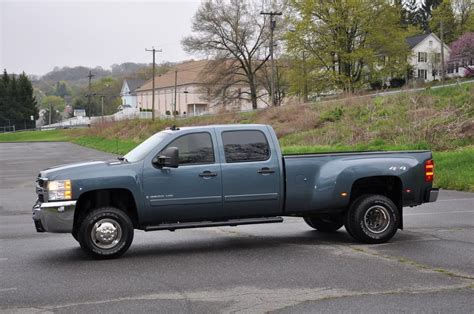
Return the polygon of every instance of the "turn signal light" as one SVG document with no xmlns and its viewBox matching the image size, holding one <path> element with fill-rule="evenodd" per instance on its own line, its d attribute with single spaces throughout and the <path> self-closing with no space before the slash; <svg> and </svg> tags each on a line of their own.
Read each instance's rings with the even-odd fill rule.
<svg viewBox="0 0 474 314">
<path fill-rule="evenodd" d="M 432 160 L 427 160 L 425 163 L 425 182 L 433 182 L 434 174 L 434 161 Z"/>
</svg>

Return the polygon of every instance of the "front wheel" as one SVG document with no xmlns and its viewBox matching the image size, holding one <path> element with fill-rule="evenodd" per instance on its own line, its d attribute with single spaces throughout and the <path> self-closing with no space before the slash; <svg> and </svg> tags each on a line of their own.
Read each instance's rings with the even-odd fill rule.
<svg viewBox="0 0 474 314">
<path fill-rule="evenodd" d="M 119 257 L 127 251 L 133 240 L 134 230 L 132 222 L 126 213 L 114 207 L 103 207 L 92 211 L 87 215 L 81 223 L 77 236 L 82 249 L 88 254 L 97 259 L 106 259 Z"/>
<path fill-rule="evenodd" d="M 359 197 L 352 203 L 345 217 L 345 226 L 347 230 L 355 239 L 369 244 L 384 243 L 391 239 L 397 231 L 400 220 L 400 214 L 395 204 L 388 198 L 382 195 L 367 194 Z"/>
<path fill-rule="evenodd" d="M 304 221 L 311 227 L 321 232 L 334 232 L 341 228 L 343 225 L 342 217 L 336 216 L 331 216 L 327 215 L 329 216 L 319 217 L 304 217 Z"/>
</svg>

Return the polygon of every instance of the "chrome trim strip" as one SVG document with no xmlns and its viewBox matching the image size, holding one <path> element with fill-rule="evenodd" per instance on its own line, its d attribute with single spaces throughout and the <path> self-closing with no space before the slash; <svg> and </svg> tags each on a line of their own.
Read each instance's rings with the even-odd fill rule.
<svg viewBox="0 0 474 314">
<path fill-rule="evenodd" d="M 228 195 L 224 196 L 224 202 L 233 202 L 250 201 L 254 201 L 273 200 L 277 200 L 280 194 L 276 193 L 262 193 L 260 194 L 252 194 L 232 195 Z"/>
<path fill-rule="evenodd" d="M 74 200 L 72 201 L 67 201 L 49 202 L 41 203 L 40 207 L 43 208 L 59 207 L 64 206 L 75 206 L 77 202 L 78 201 Z"/>
</svg>

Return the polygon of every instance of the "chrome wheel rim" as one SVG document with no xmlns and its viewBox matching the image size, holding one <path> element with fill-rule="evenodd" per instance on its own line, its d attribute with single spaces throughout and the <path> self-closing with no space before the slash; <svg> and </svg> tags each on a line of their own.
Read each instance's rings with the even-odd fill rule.
<svg viewBox="0 0 474 314">
<path fill-rule="evenodd" d="M 374 205 L 367 210 L 364 216 L 364 224 L 367 229 L 371 232 L 377 234 L 382 233 L 387 230 L 390 224 L 391 220 L 390 214 L 386 208 L 380 205 Z"/>
<path fill-rule="evenodd" d="M 106 218 L 98 221 L 94 224 L 91 231 L 91 235 L 92 243 L 97 247 L 101 249 L 110 249 L 115 247 L 120 241 L 122 237 L 122 229 L 119 223 L 112 219 Z"/>
</svg>

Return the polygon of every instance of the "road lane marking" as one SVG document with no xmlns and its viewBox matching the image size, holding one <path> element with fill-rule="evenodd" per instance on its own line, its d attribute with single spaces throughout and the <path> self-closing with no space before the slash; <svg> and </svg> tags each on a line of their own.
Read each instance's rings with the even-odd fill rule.
<svg viewBox="0 0 474 314">
<path fill-rule="evenodd" d="M 411 216 L 426 215 L 430 215 L 445 214 L 462 213 L 474 213 L 474 211 L 447 211 L 445 212 L 437 212 L 419 213 L 414 213 L 404 214 L 404 216 Z"/>
<path fill-rule="evenodd" d="M 444 199 L 438 200 L 435 202 L 440 202 L 455 201 L 465 201 L 469 200 L 474 201 L 474 198 L 464 198 L 460 199 Z"/>
<path fill-rule="evenodd" d="M 0 289 L 0 292 L 15 291 L 18 289 L 15 287 L 11 287 L 13 288 L 6 288 Z"/>
</svg>

